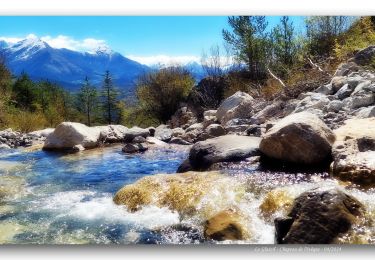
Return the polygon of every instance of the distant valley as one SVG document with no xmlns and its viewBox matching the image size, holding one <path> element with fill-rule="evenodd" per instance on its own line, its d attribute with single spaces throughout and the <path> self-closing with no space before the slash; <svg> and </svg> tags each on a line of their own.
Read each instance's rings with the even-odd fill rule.
<svg viewBox="0 0 375 260">
<path fill-rule="evenodd" d="M 80 52 L 62 48 L 62 49 L 53 48 L 47 43 L 36 37 L 30 37 L 15 43 L 9 43 L 4 41 L 0 41 L 0 53 L 5 59 L 7 65 L 15 76 L 19 75 L 23 72 L 27 73 L 33 80 L 48 80 L 56 83 L 62 86 L 69 91 L 74 92 L 79 89 L 86 75 L 92 84 L 98 87 L 102 84 L 104 74 L 106 70 L 110 71 L 115 85 L 119 88 L 123 95 L 130 95 L 134 93 L 134 87 L 139 76 L 146 72 L 159 69 L 169 65 L 163 64 L 154 65 L 150 67 L 125 57 L 119 53 L 114 51 L 107 47 L 98 47 L 94 52 Z M 190 71 L 197 81 L 203 78 L 205 74 L 200 64 L 196 62 L 190 62 L 183 65 Z"/>
</svg>

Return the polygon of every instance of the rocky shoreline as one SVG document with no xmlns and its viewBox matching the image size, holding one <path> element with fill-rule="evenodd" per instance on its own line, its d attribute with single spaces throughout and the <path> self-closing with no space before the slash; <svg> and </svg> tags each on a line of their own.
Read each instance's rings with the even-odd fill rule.
<svg viewBox="0 0 375 260">
<path fill-rule="evenodd" d="M 370 46 L 356 54 L 354 58 L 339 66 L 328 85 L 321 86 L 314 91 L 301 94 L 297 99 L 285 100 L 281 98 L 271 103 L 257 99 L 243 92 L 238 92 L 224 100 L 217 110 L 204 111 L 203 120 L 199 120 L 188 107 L 181 107 L 166 125 L 144 129 L 137 127 L 129 128 L 119 125 L 88 127 L 80 123 L 66 122 L 62 123 L 55 128 L 23 134 L 8 129 L 0 132 L 0 148 L 12 148 L 43 143 L 43 150 L 56 151 L 77 152 L 102 146 L 109 143 L 123 143 L 122 152 L 127 153 L 145 152 L 149 146 L 191 145 L 189 155 L 176 174 L 166 175 L 159 174 L 141 179 L 137 183 L 125 186 L 114 196 L 114 203 L 121 205 L 126 205 L 130 211 L 136 211 L 144 205 L 153 203 L 160 206 L 167 206 L 183 214 L 188 214 L 194 206 L 191 200 L 199 199 L 203 191 L 198 189 L 205 179 L 208 186 L 210 180 L 216 180 L 218 172 L 210 172 L 217 169 L 217 165 L 228 162 L 250 162 L 255 168 L 259 159 L 266 159 L 269 163 L 299 165 L 314 169 L 325 167 L 332 177 L 357 185 L 360 189 L 373 187 L 375 183 L 375 74 L 366 69 L 366 61 L 372 60 L 375 52 L 375 46 Z M 338 236 L 349 231 L 353 225 L 357 225 L 365 214 L 366 209 L 357 199 L 341 190 L 333 189 L 310 190 L 298 196 L 291 204 L 286 217 L 274 219 L 276 231 L 275 237 L 278 243 L 333 243 Z M 204 233 L 205 239 L 222 240 L 245 240 L 248 234 L 239 223 L 245 217 L 237 209 L 229 208 L 206 220 Z M 177 188 L 186 192 L 167 195 Z M 155 191 L 156 197 L 148 193 Z M 165 192 L 159 191 L 162 186 Z"/>
</svg>

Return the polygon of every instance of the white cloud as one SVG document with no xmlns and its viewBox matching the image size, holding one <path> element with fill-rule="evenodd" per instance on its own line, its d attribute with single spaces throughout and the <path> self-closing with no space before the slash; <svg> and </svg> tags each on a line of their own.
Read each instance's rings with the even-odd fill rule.
<svg viewBox="0 0 375 260">
<path fill-rule="evenodd" d="M 0 40 L 3 41 L 4 41 L 11 44 L 18 42 L 24 39 L 25 38 L 11 37 L 0 37 Z"/>
<path fill-rule="evenodd" d="M 149 56 L 145 56 L 127 55 L 126 57 L 130 59 L 134 60 L 142 64 L 144 64 L 150 66 L 159 64 L 168 65 L 184 65 L 190 62 L 200 62 L 200 57 L 198 56 L 175 56 L 161 55 Z"/>
<path fill-rule="evenodd" d="M 97 50 L 99 48 L 104 48 L 102 47 L 108 48 L 108 45 L 107 45 L 105 40 L 96 39 L 92 38 L 88 38 L 81 40 L 77 40 L 71 37 L 63 35 L 58 35 L 57 37 L 45 36 L 41 37 L 41 41 L 42 40 L 48 43 L 51 47 L 56 48 L 64 48 L 76 51 L 80 51 L 85 52 L 85 51 L 90 52 Z"/>
</svg>

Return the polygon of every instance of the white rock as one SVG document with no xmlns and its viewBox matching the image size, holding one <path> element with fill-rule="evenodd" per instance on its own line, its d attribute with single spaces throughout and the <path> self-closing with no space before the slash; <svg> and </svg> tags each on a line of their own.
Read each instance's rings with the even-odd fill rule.
<svg viewBox="0 0 375 260">
<path fill-rule="evenodd" d="M 67 122 L 63 122 L 57 126 L 53 132 L 47 136 L 44 145 L 43 149 L 73 149 L 77 145 L 81 145 L 85 148 L 92 148 L 97 147 L 100 136 L 100 129 L 95 127 L 90 128 L 83 124 L 79 123 Z"/>
<path fill-rule="evenodd" d="M 216 115 L 217 118 L 223 125 L 228 121 L 234 118 L 251 118 L 252 104 L 253 99 L 249 94 L 239 91 L 233 95 L 224 100 L 218 109 Z"/>
</svg>

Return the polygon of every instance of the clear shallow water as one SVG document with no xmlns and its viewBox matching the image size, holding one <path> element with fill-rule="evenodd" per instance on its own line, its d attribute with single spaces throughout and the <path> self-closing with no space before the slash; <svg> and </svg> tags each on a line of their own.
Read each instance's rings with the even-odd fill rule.
<svg viewBox="0 0 375 260">
<path fill-rule="evenodd" d="M 375 190 L 362 191 L 354 187 L 340 183 L 324 174 L 294 174 L 271 172 L 257 172 L 251 165 L 241 164 L 227 165 L 229 174 L 219 178 L 210 183 L 209 188 L 196 206 L 196 212 L 194 216 L 183 217 L 167 208 L 160 208 L 154 205 L 147 206 L 134 213 L 128 212 L 125 207 L 115 205 L 112 200 L 114 193 L 126 184 L 133 183 L 142 177 L 158 173 L 174 173 L 187 154 L 187 150 L 165 149 L 151 150 L 139 155 L 127 156 L 121 152 L 121 146 L 86 151 L 80 154 L 68 155 L 40 151 L 26 152 L 20 150 L 0 151 L 0 243 L 33 244 L 99 244 L 164 243 L 202 243 L 202 224 L 208 217 L 229 207 L 237 207 L 247 218 L 243 224 L 252 236 L 246 241 L 227 241 L 223 243 L 274 243 L 274 235 L 273 218 L 287 214 L 284 208 L 277 208 L 267 219 L 260 209 L 270 191 L 277 189 L 288 201 L 305 191 L 317 187 L 337 187 L 354 196 L 365 205 L 371 219 L 375 218 Z M 340 243 L 375 243 L 375 223 L 368 222 L 365 226 L 356 227 L 354 234 L 340 238 Z M 190 230 L 183 227 L 195 227 Z"/>
<path fill-rule="evenodd" d="M 166 149 L 150 151 L 140 155 L 128 156 L 121 152 L 121 145 L 115 147 L 86 151 L 79 155 L 66 155 L 42 151 L 24 152 L 20 150 L 4 151 L 0 152 L 0 185 L 8 191 L 0 207 L 0 243 L 113 243 L 156 243 L 156 238 L 151 239 L 149 232 L 153 229 L 178 222 L 178 215 L 168 210 L 150 206 L 136 213 L 128 213 L 123 207 L 115 205 L 112 201 L 113 196 L 116 191 L 126 184 L 134 182 L 144 176 L 161 172 L 168 173 L 174 173 L 181 162 L 186 156 L 186 152 Z"/>
</svg>

